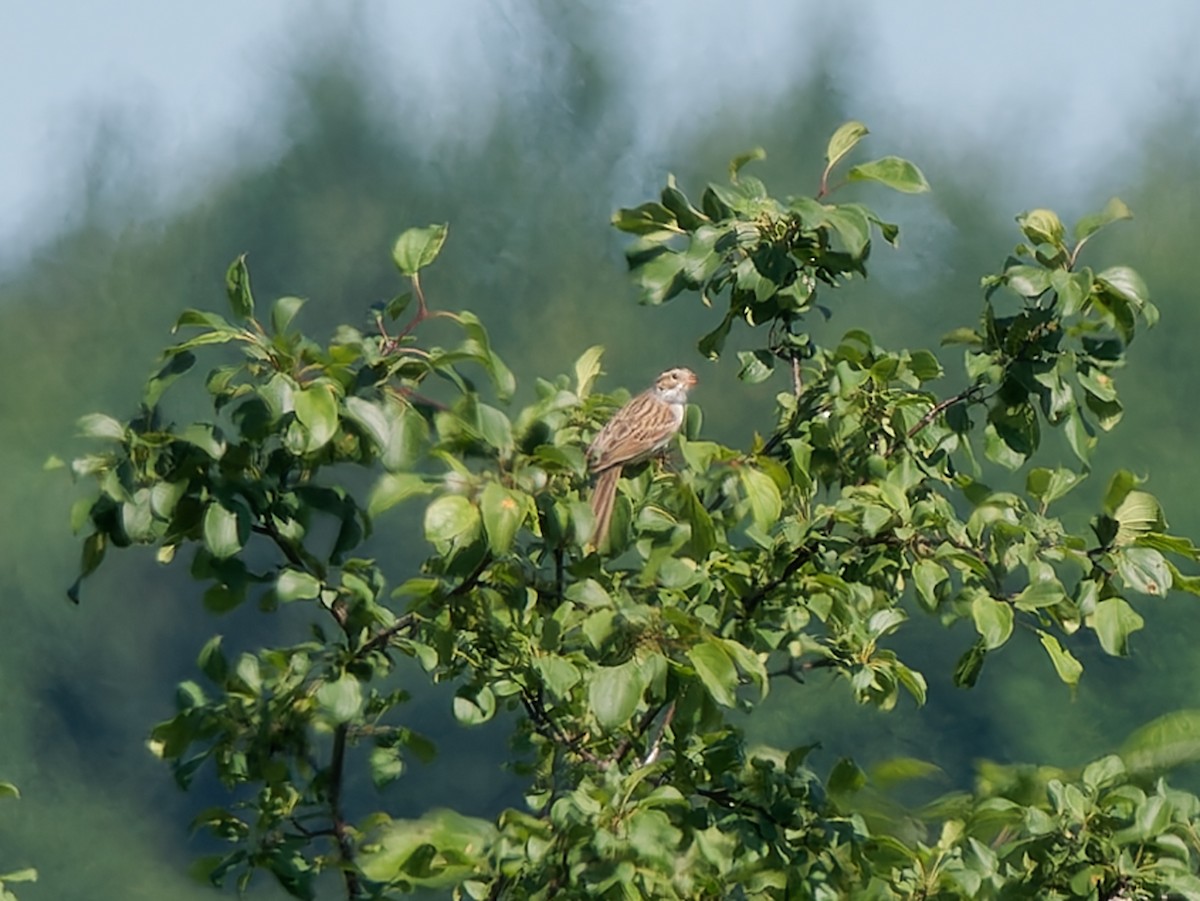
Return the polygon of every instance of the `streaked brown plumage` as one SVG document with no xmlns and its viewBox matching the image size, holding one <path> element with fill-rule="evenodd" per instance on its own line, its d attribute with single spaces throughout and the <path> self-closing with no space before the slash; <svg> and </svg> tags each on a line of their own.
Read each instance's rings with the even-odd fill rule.
<svg viewBox="0 0 1200 901">
<path fill-rule="evenodd" d="M 662 373 L 651 388 L 633 398 L 618 410 L 592 441 L 587 452 L 590 467 L 598 476 L 591 500 L 596 522 L 591 542 L 599 546 L 607 536 L 615 499 L 617 484 L 624 466 L 645 460 L 664 447 L 679 430 L 683 421 L 688 391 L 699 381 L 694 373 L 685 368 L 673 368 Z"/>
</svg>

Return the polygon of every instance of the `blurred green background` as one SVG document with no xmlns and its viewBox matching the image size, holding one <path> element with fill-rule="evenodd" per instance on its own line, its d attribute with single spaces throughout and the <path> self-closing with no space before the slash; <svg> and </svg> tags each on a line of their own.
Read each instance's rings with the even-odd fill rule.
<svg viewBox="0 0 1200 901">
<path fill-rule="evenodd" d="M 1139 268 L 1163 313 L 1163 324 L 1133 345 L 1129 371 L 1120 374 L 1127 415 L 1100 450 L 1091 482 L 1070 498 L 1084 518 L 1116 466 L 1151 476 L 1174 530 L 1200 538 L 1195 480 L 1195 247 L 1200 240 L 1200 86 L 1184 51 L 1200 20 L 1183 1 L 1139 16 L 1099 2 L 1080 17 L 1018 2 L 1005 17 L 932 2 L 921 13 L 899 13 L 882 3 L 466 3 L 457 13 L 433 13 L 425 4 L 302 5 L 251 16 L 240 30 L 242 80 L 178 87 L 168 46 L 144 64 L 176 93 L 130 95 L 118 79 L 106 95 L 102 83 L 43 117 L 37 164 L 0 187 L 20 181 L 26 199 L 0 218 L 0 778 L 16 782 L 24 794 L 0 807 L 0 870 L 38 866 L 38 884 L 19 887 L 22 899 L 211 898 L 211 891 L 187 877 L 187 865 L 206 846 L 186 824 L 215 789 L 201 782 L 189 796 L 144 749 L 150 724 L 172 712 L 173 684 L 193 675 L 193 656 L 214 631 L 235 647 L 280 640 L 295 624 L 247 610 L 214 619 L 179 566 L 163 569 L 148 551 L 112 555 L 73 608 L 64 598 L 79 556 L 66 515 L 77 491 L 62 472 L 43 472 L 48 455 L 72 456 L 85 446 L 73 435 L 78 416 L 98 410 L 129 416 L 170 326 L 186 306 L 223 309 L 222 277 L 229 260 L 246 251 L 260 302 L 286 293 L 310 298 L 297 324 L 318 336 L 340 323 L 365 324 L 367 307 L 401 287 L 388 255 L 393 238 L 405 227 L 449 220 L 447 252 L 423 282 L 433 305 L 475 309 L 528 394 L 533 378 L 566 371 L 586 346 L 606 346 L 604 388 L 639 388 L 665 365 L 686 364 L 699 370 L 705 433 L 744 446 L 754 429 L 768 429 L 773 385 L 747 389 L 735 380 L 736 364 L 708 364 L 693 349 L 716 318 L 685 296 L 663 310 L 636 305 L 611 210 L 651 198 L 669 171 L 697 194 L 706 180 L 724 180 L 727 160 L 762 144 L 769 156 L 756 170 L 777 196 L 814 191 L 827 135 L 847 117 L 871 127 L 866 154 L 896 153 L 917 161 L 935 190 L 922 197 L 864 196 L 901 227 L 901 249 L 878 248 L 869 284 L 829 297 L 834 320 L 814 326 L 820 337 L 866 326 L 886 346 L 931 347 L 948 328 L 977 320 L 980 276 L 1000 266 L 1017 238 L 1016 213 L 1048 205 L 1071 221 L 1117 194 L 1137 217 L 1090 244 L 1083 262 Z M 898 755 L 921 757 L 939 764 L 935 791 L 969 786 L 976 759 L 1071 766 L 1115 748 L 1154 715 L 1193 705 L 1200 688 L 1195 599 L 1177 595 L 1139 605 L 1148 622 L 1128 660 L 1107 659 L 1088 635 L 1070 646 L 1087 671 L 1075 698 L 1059 683 L 1032 634 L 1020 636 L 988 661 L 980 685 L 971 692 L 950 686 L 950 668 L 973 637 L 916 620 L 896 642 L 930 682 L 929 705 L 887 715 L 856 709 L 846 688 L 818 676 L 805 685 L 777 685 L 751 735 L 785 747 L 819 740 L 818 769 L 852 753 L 863 764 Z M 519 801 L 520 782 L 502 767 L 507 724 L 469 733 L 452 723 L 446 693 L 417 688 L 411 723 L 434 739 L 442 754 L 378 797 L 362 792 L 359 814 L 382 804 L 394 813 L 417 813 L 434 805 L 487 815 Z M 372 549 L 402 581 L 411 531 L 397 512 L 381 526 Z M 181 25 L 160 9 L 141 33 L 126 32 L 131 55 Z M 944 353 L 947 395 L 962 386 L 957 350 Z M 45 48 L 66 72 L 73 64 L 69 39 Z M 20 113 L 15 79 L 8 78 L 4 102 Z M 197 53 L 221 35 L 190 35 Z M 257 884 L 252 897 L 279 897 L 273 885 Z M 9 21 L 6 42 L 20 44 L 19 21 Z M 129 15 L 138 3 L 113 3 L 112 16 Z M 34 52 L 8 59 L 7 75 Z"/>
</svg>

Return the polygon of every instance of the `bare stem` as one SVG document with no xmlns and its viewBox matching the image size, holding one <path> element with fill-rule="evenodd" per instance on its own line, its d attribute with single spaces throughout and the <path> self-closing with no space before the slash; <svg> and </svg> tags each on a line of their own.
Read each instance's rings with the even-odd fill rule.
<svg viewBox="0 0 1200 901">
<path fill-rule="evenodd" d="M 347 724 L 341 724 L 335 729 L 330 767 L 329 796 L 328 796 L 332 829 L 341 861 L 346 865 L 342 869 L 347 898 L 352 901 L 363 897 L 362 888 L 357 872 L 353 865 L 354 855 L 353 843 L 342 810 L 342 795 L 347 737 Z"/>
</svg>

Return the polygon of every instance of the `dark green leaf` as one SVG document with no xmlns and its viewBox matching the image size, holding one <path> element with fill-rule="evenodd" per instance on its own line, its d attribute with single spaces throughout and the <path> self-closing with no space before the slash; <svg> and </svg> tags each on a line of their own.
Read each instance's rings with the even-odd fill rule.
<svg viewBox="0 0 1200 901">
<path fill-rule="evenodd" d="M 226 290 L 231 309 L 235 318 L 242 321 L 248 321 L 252 319 L 254 314 L 254 301 L 251 293 L 249 273 L 245 261 L 246 255 L 242 253 L 229 267 L 226 274 Z"/>
</svg>

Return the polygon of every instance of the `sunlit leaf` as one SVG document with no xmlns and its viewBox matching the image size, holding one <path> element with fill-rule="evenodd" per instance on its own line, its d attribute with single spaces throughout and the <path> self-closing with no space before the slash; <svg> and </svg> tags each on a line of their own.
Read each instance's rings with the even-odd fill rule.
<svg viewBox="0 0 1200 901">
<path fill-rule="evenodd" d="M 1101 212 L 1082 217 L 1074 227 L 1074 238 L 1077 242 L 1085 240 L 1102 228 L 1116 221 L 1133 218 L 1133 214 L 1127 205 L 1118 198 L 1112 197 Z"/>
<path fill-rule="evenodd" d="M 1056 672 L 1062 681 L 1073 688 L 1077 685 L 1084 668 L 1079 662 L 1068 650 L 1064 649 L 1054 636 L 1040 629 L 1036 631 L 1040 641 L 1050 658 Z"/>
<path fill-rule="evenodd" d="M 904 193 L 921 193 L 929 190 L 930 186 L 919 168 L 908 160 L 893 156 L 889 156 L 877 160 L 857 165 L 850 169 L 847 176 L 849 181 L 874 181 Z"/>
<path fill-rule="evenodd" d="M 344 674 L 335 680 L 323 684 L 316 690 L 316 699 L 324 715 L 335 724 L 347 723 L 357 717 L 362 708 L 363 700 L 362 684 L 358 679 L 348 674 Z"/>
<path fill-rule="evenodd" d="M 1125 656 L 1128 652 L 1128 635 L 1144 627 L 1144 619 L 1121 597 L 1111 597 L 1098 602 L 1094 616 L 1093 627 L 1102 646 L 1106 653 L 1116 656 Z"/>
<path fill-rule="evenodd" d="M 424 228 L 411 228 L 402 233 L 395 243 L 393 249 L 393 260 L 403 275 L 410 277 L 415 276 L 419 271 L 432 263 L 437 257 L 442 249 L 448 234 L 448 224 L 435 224 Z"/>
<path fill-rule="evenodd" d="M 851 120 L 844 123 L 837 128 L 828 142 L 825 157 L 828 167 L 831 168 L 839 162 L 869 131 L 863 123 Z"/>
<path fill-rule="evenodd" d="M 1012 606 L 981 594 L 974 597 L 971 610 L 976 629 L 983 641 L 986 649 L 992 650 L 1004 645 L 1012 634 L 1014 617 Z"/>
<path fill-rule="evenodd" d="M 628 723 L 637 708 L 645 688 L 642 672 L 634 660 L 617 666 L 601 666 L 594 670 L 589 681 L 589 705 L 600 726 L 606 729 L 613 729 Z"/>
<path fill-rule="evenodd" d="M 486 485 L 480 497 L 480 508 L 490 550 L 497 556 L 503 556 L 511 550 L 517 532 L 525 516 L 527 507 L 524 497 L 519 492 L 507 489 L 493 481 Z"/>
<path fill-rule="evenodd" d="M 723 645 L 713 640 L 706 640 L 688 649 L 687 656 L 695 668 L 698 675 L 713 699 L 723 706 L 732 707 L 736 705 L 737 671 L 733 660 Z"/>
<path fill-rule="evenodd" d="M 214 557 L 221 559 L 230 557 L 242 550 L 249 531 L 249 523 L 242 520 L 237 513 L 214 501 L 206 509 L 203 521 L 203 533 L 205 546 Z"/>
</svg>

